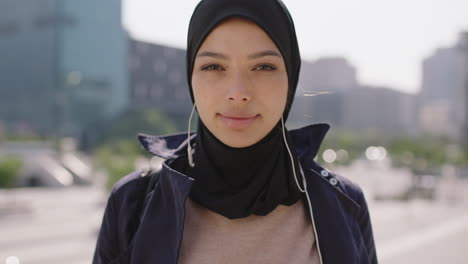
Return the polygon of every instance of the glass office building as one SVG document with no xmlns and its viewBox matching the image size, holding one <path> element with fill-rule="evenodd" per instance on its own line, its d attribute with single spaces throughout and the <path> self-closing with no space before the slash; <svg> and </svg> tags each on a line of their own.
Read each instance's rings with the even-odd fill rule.
<svg viewBox="0 0 468 264">
<path fill-rule="evenodd" d="M 115 0 L 94 1 L 90 0 L 1 0 L 0 6 L 0 120 L 2 129 L 13 133 L 30 132 L 34 134 L 47 135 L 54 133 L 66 136 L 79 136 L 85 128 L 103 120 L 111 119 L 127 107 L 129 98 L 127 57 L 128 51 L 128 37 L 121 24 L 121 16 L 122 10 L 121 1 Z"/>
</svg>

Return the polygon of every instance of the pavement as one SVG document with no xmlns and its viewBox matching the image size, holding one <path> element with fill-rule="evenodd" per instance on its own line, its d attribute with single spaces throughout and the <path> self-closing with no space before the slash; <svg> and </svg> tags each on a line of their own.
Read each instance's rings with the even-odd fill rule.
<svg viewBox="0 0 468 264">
<path fill-rule="evenodd" d="M 102 218 L 107 195 L 101 189 L 90 187 L 47 188 L 21 189 L 0 194 L 0 207 L 6 208 L 5 203 L 11 204 L 7 207 L 17 207 L 22 209 L 17 211 L 9 209 L 9 214 L 0 214 L 0 264 L 9 256 L 14 256 L 18 258 L 21 264 L 57 263 L 78 264 L 91 263 L 97 234 Z"/>
<path fill-rule="evenodd" d="M 7 190 L 0 190 L 0 263 L 43 264 L 82 264 L 91 263 L 96 241 L 96 237 L 102 220 L 103 212 L 108 194 L 98 187 L 68 187 L 66 188 L 38 188 Z M 439 263 L 462 264 L 468 263 L 468 199 L 447 195 L 435 201 L 413 200 L 406 202 L 368 200 L 380 264 L 390 264 L 423 263 L 428 264 Z M 468 188 L 463 187 L 463 192 L 468 194 Z"/>
<path fill-rule="evenodd" d="M 378 257 L 380 262 L 386 264 L 423 263 L 427 264 L 436 263 L 466 264 L 468 259 L 468 207 L 464 204 L 452 204 L 441 202 L 434 202 L 419 200 L 414 200 L 406 203 L 398 202 L 373 202 L 370 208 Z"/>
</svg>

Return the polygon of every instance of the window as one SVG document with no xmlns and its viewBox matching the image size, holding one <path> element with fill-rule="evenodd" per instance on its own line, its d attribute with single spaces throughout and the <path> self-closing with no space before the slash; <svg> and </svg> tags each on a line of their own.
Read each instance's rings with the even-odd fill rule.
<svg viewBox="0 0 468 264">
<path fill-rule="evenodd" d="M 163 59 L 157 58 L 153 66 L 153 68 L 154 72 L 160 75 L 164 75 L 165 74 L 167 69 L 167 65 L 166 63 Z"/>
<path fill-rule="evenodd" d="M 0 24 L 0 37 L 4 37 L 11 36 L 18 33 L 20 28 L 18 24 L 14 22 L 8 22 L 10 23 L 6 23 Z"/>
<path fill-rule="evenodd" d="M 141 99 L 147 98 L 146 97 L 148 93 L 147 86 L 143 83 L 138 83 L 135 88 L 134 93 L 135 97 Z"/>
<path fill-rule="evenodd" d="M 163 91 L 161 86 L 157 84 L 156 84 L 154 85 L 153 85 L 150 91 L 150 94 L 151 98 L 156 99 L 158 99 L 162 97 Z"/>
<path fill-rule="evenodd" d="M 75 18 L 72 17 L 68 15 L 62 14 L 60 15 L 47 15 L 38 17 L 33 21 L 34 25 L 38 28 L 47 28 L 59 26 L 73 26 L 77 23 Z"/>
<path fill-rule="evenodd" d="M 182 79 L 181 76 L 180 72 L 171 72 L 169 76 L 169 80 L 170 84 L 175 85 L 179 84 Z"/>
</svg>

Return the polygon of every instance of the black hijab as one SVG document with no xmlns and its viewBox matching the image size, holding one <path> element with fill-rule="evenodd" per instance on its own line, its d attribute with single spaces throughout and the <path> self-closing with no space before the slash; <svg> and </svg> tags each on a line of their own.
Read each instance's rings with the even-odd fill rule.
<svg viewBox="0 0 468 264">
<path fill-rule="evenodd" d="M 191 83 L 194 61 L 198 50 L 209 33 L 221 22 L 230 17 L 242 17 L 254 22 L 266 32 L 282 53 L 288 74 L 289 88 L 287 104 L 283 116 L 286 121 L 290 110 L 298 82 L 301 64 L 301 60 L 293 21 L 286 7 L 281 0 L 203 0 L 197 5 L 191 18 L 188 31 L 186 61 L 187 73 L 187 78 L 191 97 L 194 102 Z"/>
<path fill-rule="evenodd" d="M 292 205 L 300 199 L 301 193 L 295 182 L 293 172 L 294 165 L 296 174 L 300 178 L 298 161 L 294 158 L 292 163 L 283 138 L 281 121 L 261 140 L 254 145 L 243 148 L 234 148 L 226 145 L 214 136 L 199 118 L 194 149 L 194 167 L 188 167 L 186 174 L 195 179 L 190 195 L 191 199 L 220 214 L 231 219 L 245 217 L 252 214 L 265 215 L 275 209 L 279 204 Z M 283 2 L 279 0 L 202 0 L 195 9 L 190 22 L 188 34 L 186 62 L 187 68 L 187 78 L 193 102 L 193 95 L 191 83 L 194 62 L 198 50 L 209 33 L 221 22 L 232 17 L 241 17 L 254 22 L 266 32 L 276 45 L 282 54 L 286 66 L 288 77 L 288 96 L 283 118 L 286 119 L 290 111 L 298 80 L 301 62 L 293 21 Z"/>
</svg>

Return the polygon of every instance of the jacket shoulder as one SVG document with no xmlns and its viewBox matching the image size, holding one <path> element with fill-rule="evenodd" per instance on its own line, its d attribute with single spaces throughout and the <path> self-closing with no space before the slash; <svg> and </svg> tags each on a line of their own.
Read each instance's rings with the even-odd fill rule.
<svg viewBox="0 0 468 264">
<path fill-rule="evenodd" d="M 93 263 L 114 263 L 114 260 L 124 258 L 128 249 L 131 238 L 138 225 L 137 218 L 137 214 L 140 207 L 145 190 L 146 184 L 146 180 L 141 171 L 135 171 L 119 179 L 113 186 L 109 195 L 97 241 Z"/>
<path fill-rule="evenodd" d="M 359 203 L 363 198 L 364 193 L 362 189 L 359 184 L 340 174 L 332 172 L 332 173 L 338 181 L 343 192 L 350 196 L 352 198 Z"/>
<path fill-rule="evenodd" d="M 121 203 L 129 199 L 131 200 L 144 195 L 148 181 L 147 173 L 142 170 L 137 170 L 123 177 L 119 180 L 113 185 L 111 190 L 110 195 L 113 196 L 117 203 Z"/>
<path fill-rule="evenodd" d="M 123 237 L 123 241 L 129 241 L 133 233 L 136 229 L 138 225 L 138 219 L 139 213 L 142 209 L 142 206 L 144 201 L 144 197 L 149 179 L 144 171 L 139 170 L 131 173 L 123 177 L 114 184 L 110 195 L 112 198 L 116 212 L 116 216 L 119 228 L 119 232 Z"/>
<path fill-rule="evenodd" d="M 366 250 L 366 254 L 369 261 L 369 263 L 378 263 L 375 245 L 372 226 L 369 209 L 365 195 L 362 189 L 358 184 L 343 176 L 335 173 L 335 176 L 340 183 L 343 192 L 353 199 L 360 207 L 360 212 L 358 216 L 358 222 L 361 234 L 364 244 Z"/>
<path fill-rule="evenodd" d="M 119 223 L 120 226 L 130 228 L 130 230 L 134 229 L 138 225 L 137 221 L 137 217 L 144 201 L 144 198 L 149 179 L 144 171 L 140 170 L 139 171 L 135 171 L 123 177 L 115 183 L 111 190 L 110 197 L 113 201 Z"/>
<path fill-rule="evenodd" d="M 356 205 L 361 208 L 364 199 L 365 200 L 363 191 L 359 184 L 340 174 L 329 170 L 325 168 L 316 162 L 312 163 L 310 168 L 321 178 L 327 182 L 330 187 L 353 202 Z"/>
<path fill-rule="evenodd" d="M 145 180 L 144 173 L 142 170 L 137 170 L 123 177 L 116 182 L 112 187 L 111 191 L 111 195 L 118 196 L 123 194 L 124 193 L 131 192 L 135 191 L 140 188 L 143 184 Z"/>
<path fill-rule="evenodd" d="M 314 162 L 308 164 L 307 168 L 311 169 L 316 174 L 325 179 L 327 179 L 330 184 L 335 186 L 345 193 L 352 196 L 358 195 L 363 192 L 360 186 L 355 182 L 351 180 L 345 176 L 339 173 L 337 173 L 326 168 L 320 164 L 314 161 Z M 332 178 L 336 179 L 336 181 L 331 181 Z"/>
</svg>

